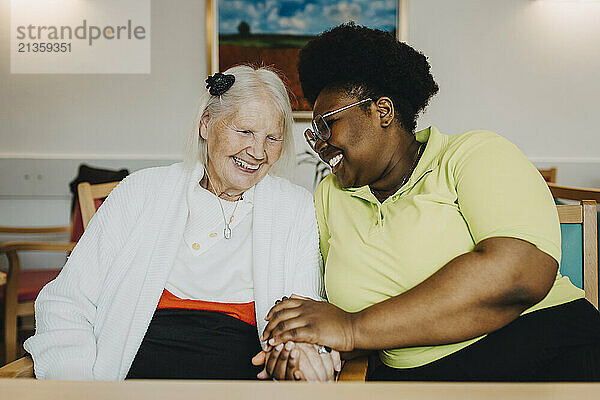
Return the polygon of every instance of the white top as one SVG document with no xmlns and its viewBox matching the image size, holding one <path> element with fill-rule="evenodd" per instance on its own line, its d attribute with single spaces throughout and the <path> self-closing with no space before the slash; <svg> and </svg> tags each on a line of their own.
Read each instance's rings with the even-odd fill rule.
<svg viewBox="0 0 600 400">
<path fill-rule="evenodd" d="M 186 190 L 192 172 L 180 163 L 165 167 L 151 168 L 135 172 L 122 181 L 110 194 L 91 221 L 58 277 L 43 288 L 35 302 L 36 334 L 26 341 L 24 347 L 33 356 L 35 376 L 40 379 L 97 380 L 123 380 L 127 374 L 152 318 L 181 244 L 188 213 Z M 253 213 L 253 276 L 257 334 L 262 334 L 266 324 L 264 318 L 276 300 L 294 293 L 316 299 L 324 298 L 318 236 L 312 196 L 308 191 L 283 179 L 268 175 L 255 186 Z"/>
<path fill-rule="evenodd" d="M 252 211 L 254 195 L 254 186 L 246 191 L 240 200 L 233 202 L 222 200 L 199 184 L 204 174 L 204 168 L 200 167 L 192 175 L 187 191 L 187 202 L 189 211 L 182 242 L 165 286 L 167 290 L 179 298 L 224 303 L 246 303 L 254 301 L 252 250 Z M 223 231 L 225 226 L 223 211 L 227 220 L 233 216 L 230 225 L 232 232 L 231 239 L 225 239 Z"/>
</svg>

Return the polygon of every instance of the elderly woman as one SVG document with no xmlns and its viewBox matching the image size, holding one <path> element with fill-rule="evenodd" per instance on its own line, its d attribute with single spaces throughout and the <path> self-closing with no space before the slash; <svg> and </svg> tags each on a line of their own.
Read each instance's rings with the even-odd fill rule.
<svg viewBox="0 0 600 400">
<path fill-rule="evenodd" d="M 264 335 L 272 346 L 287 340 L 325 345 L 341 351 L 376 350 L 379 354 L 370 361 L 368 380 L 484 380 L 489 381 L 600 380 L 600 318 L 596 309 L 583 298 L 585 294 L 557 272 L 561 254 L 559 222 L 551 194 L 537 170 L 513 144 L 490 131 L 473 131 L 452 136 L 443 135 L 433 126 L 415 133 L 416 119 L 438 89 L 425 56 L 386 33 L 350 24 L 339 26 L 315 38 L 300 52 L 299 73 L 305 96 L 314 105 L 312 127 L 306 133 L 307 140 L 333 171 L 317 188 L 316 203 L 321 252 L 325 262 L 325 287 L 330 303 L 290 298 L 271 309 Z M 287 359 L 278 349 L 269 356 Z M 278 365 L 272 362 L 269 373 Z"/>
<path fill-rule="evenodd" d="M 203 97 L 196 124 L 190 136 L 185 163 L 139 171 L 127 178 L 116 187 L 98 211 L 58 277 L 43 289 L 36 302 L 36 334 L 25 342 L 25 349 L 33 356 L 36 378 L 119 380 L 127 378 L 170 378 L 255 379 L 259 369 L 251 365 L 251 359 L 261 348 L 259 337 L 266 325 L 265 316 L 276 300 L 293 293 L 322 300 L 322 283 L 317 229 L 312 196 L 306 190 L 269 174 L 293 155 L 292 114 L 286 89 L 279 77 L 269 69 L 237 66 L 207 79 L 209 92 Z M 308 361 L 307 368 L 316 362 L 321 373 L 312 378 L 332 379 L 333 363 L 331 354 L 319 355 L 312 344 L 295 349 L 295 354 Z"/>
</svg>

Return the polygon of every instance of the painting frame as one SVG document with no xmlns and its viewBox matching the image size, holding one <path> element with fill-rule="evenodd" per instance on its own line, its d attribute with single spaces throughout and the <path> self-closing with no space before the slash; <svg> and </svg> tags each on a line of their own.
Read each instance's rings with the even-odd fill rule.
<svg viewBox="0 0 600 400">
<path fill-rule="evenodd" d="M 206 49 L 207 71 L 211 75 L 219 71 L 219 0 L 206 0 Z M 409 0 L 396 0 L 396 35 L 398 40 L 403 41 L 408 41 L 408 4 Z M 306 122 L 312 120 L 312 111 L 305 111 L 293 110 L 294 120 L 298 122 L 302 121 Z"/>
</svg>

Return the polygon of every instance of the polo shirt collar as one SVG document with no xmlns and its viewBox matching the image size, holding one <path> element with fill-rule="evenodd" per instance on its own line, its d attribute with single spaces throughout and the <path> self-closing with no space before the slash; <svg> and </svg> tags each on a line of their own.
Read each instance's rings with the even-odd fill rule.
<svg viewBox="0 0 600 400">
<path fill-rule="evenodd" d="M 399 188 L 397 192 L 383 202 L 394 201 L 404 193 L 411 189 L 424 175 L 432 171 L 438 166 L 442 151 L 447 146 L 447 136 L 440 133 L 436 126 L 431 126 L 415 133 L 416 140 L 421 143 L 426 143 L 425 149 L 415 169 L 408 180 L 403 186 Z M 373 195 L 368 185 L 357 188 L 349 188 L 344 190 L 350 192 L 351 196 L 359 198 L 374 203 L 378 202 L 377 198 Z"/>
<path fill-rule="evenodd" d="M 417 132 L 415 134 L 418 142 L 427 144 L 424 151 L 416 167 L 406 185 L 407 189 L 413 186 L 427 173 L 438 167 L 442 151 L 447 145 L 447 136 L 440 133 L 436 127 L 430 125 L 430 127 Z"/>
</svg>

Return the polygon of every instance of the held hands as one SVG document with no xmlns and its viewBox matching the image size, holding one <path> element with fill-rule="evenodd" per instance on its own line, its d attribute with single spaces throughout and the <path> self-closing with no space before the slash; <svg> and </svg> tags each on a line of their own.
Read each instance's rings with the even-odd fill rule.
<svg viewBox="0 0 600 400">
<path fill-rule="evenodd" d="M 328 303 L 316 301 L 292 294 L 291 300 L 285 297 L 272 308 L 265 319 L 269 321 L 263 335 L 262 340 L 270 339 L 266 350 L 259 353 L 251 360 L 254 365 L 264 365 L 264 369 L 258 375 L 258 379 L 266 379 L 270 377 L 277 379 L 319 381 L 332 381 L 334 377 L 334 371 L 341 371 L 340 353 L 335 350 L 320 354 L 318 350 L 320 344 L 336 347 L 328 342 L 315 341 L 298 334 L 296 326 L 304 327 L 301 333 L 311 334 L 310 323 L 302 321 L 316 321 L 316 324 L 326 323 L 330 317 L 337 318 L 337 324 L 333 323 L 332 330 L 339 329 L 340 324 L 344 326 L 352 336 L 352 324 L 348 322 L 351 315 Z M 329 317 L 315 320 L 313 316 L 320 317 L 321 307 L 330 310 Z M 298 338 L 298 342 L 286 340 L 284 335 L 291 335 Z M 317 332 L 315 337 L 319 337 Z"/>
<path fill-rule="evenodd" d="M 252 360 L 253 365 L 265 365 L 264 369 L 256 376 L 260 379 L 266 379 L 271 377 L 277 380 L 316 381 L 334 381 L 334 371 L 341 371 L 341 362 L 339 353 L 336 350 L 329 353 L 318 354 L 318 346 L 312 344 L 288 342 L 274 347 L 269 346 L 266 351 L 262 351 L 255 356 Z"/>
<path fill-rule="evenodd" d="M 329 303 L 300 297 L 292 294 L 292 297 L 278 303 L 270 310 L 265 319 L 269 321 L 262 335 L 261 340 L 268 340 L 269 346 L 276 346 L 290 341 L 297 342 L 303 342 L 327 346 L 339 351 L 352 351 L 354 347 L 354 331 L 353 326 L 354 314 L 346 312 Z"/>
</svg>

